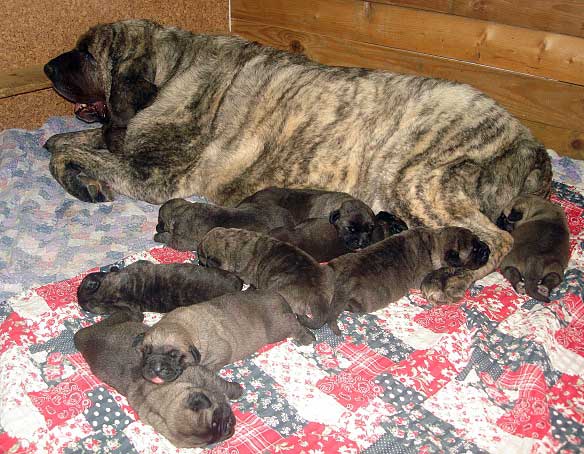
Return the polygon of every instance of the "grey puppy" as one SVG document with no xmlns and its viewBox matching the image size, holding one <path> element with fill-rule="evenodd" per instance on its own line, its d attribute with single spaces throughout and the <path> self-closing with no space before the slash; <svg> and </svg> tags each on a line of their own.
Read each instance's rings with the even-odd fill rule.
<svg viewBox="0 0 584 454">
<path fill-rule="evenodd" d="M 500 268 L 502 273 L 512 284 L 517 293 L 526 294 L 539 301 L 549 302 L 550 292 L 563 281 L 564 271 L 568 264 L 570 257 L 570 234 L 566 217 L 562 207 L 542 198 L 533 196 L 521 196 L 514 199 L 511 203 L 502 213 L 497 222 L 499 227 L 508 231 L 513 236 L 514 242 L 511 252 L 504 258 Z"/>
<path fill-rule="evenodd" d="M 249 203 L 240 204 L 237 208 L 229 208 L 203 203 L 191 203 L 183 199 L 172 199 L 161 206 L 158 217 L 157 233 L 154 237 L 155 241 L 165 244 L 177 250 L 195 250 L 202 237 L 213 228 L 219 226 L 224 227 L 239 228 L 261 232 L 267 232 L 272 229 L 280 227 L 294 227 L 294 221 L 289 211 L 281 207 Z"/>
<path fill-rule="evenodd" d="M 336 321 L 341 312 L 347 309 L 354 312 L 372 312 L 380 309 L 404 296 L 410 288 L 419 288 L 425 276 L 432 271 L 444 268 L 465 268 L 476 269 L 485 264 L 489 256 L 489 247 L 469 230 L 457 227 L 447 227 L 439 229 L 415 228 L 381 241 L 361 251 L 344 255 L 329 262 L 328 266 L 335 271 L 335 289 L 329 317 L 329 325 L 335 334 L 341 335 Z"/>
<path fill-rule="evenodd" d="M 236 383 L 227 382 L 202 366 L 188 366 L 183 362 L 183 371 L 179 379 L 169 384 L 158 385 L 144 379 L 141 372 L 141 364 L 142 354 L 135 345 L 136 337 L 141 335 L 149 328 L 142 323 L 142 314 L 125 311 L 120 311 L 93 325 L 78 331 L 74 337 L 75 346 L 82 354 L 89 365 L 94 375 L 127 397 L 129 403 L 137 412 L 141 420 L 153 427 L 177 447 L 200 447 L 227 439 L 234 433 L 235 419 L 227 399 L 238 399 L 242 394 L 242 388 Z"/>
<path fill-rule="evenodd" d="M 176 357 L 196 357 L 196 363 L 215 371 L 226 365 L 244 358 L 266 345 L 292 337 L 304 344 L 311 344 L 315 339 L 311 332 L 300 324 L 284 298 L 276 292 L 255 290 L 225 295 L 194 306 L 178 308 L 167 314 L 144 334 L 140 345 L 143 353 L 142 364 L 142 373 L 145 378 L 155 383 L 164 383 L 175 380 L 181 375 L 183 368 L 176 361 Z"/>
<path fill-rule="evenodd" d="M 370 229 L 364 219 L 369 220 L 369 218 L 359 214 L 343 217 L 343 209 L 351 202 L 346 202 L 340 209 L 332 212 L 329 220 L 322 218 L 312 218 L 301 223 L 292 229 L 288 229 L 283 227 L 270 231 L 268 235 L 291 244 L 303 250 L 320 262 L 325 262 L 350 252 L 370 245 L 407 229 L 405 223 L 389 213 L 381 212 L 376 215 L 374 221 L 374 228 Z"/>
<path fill-rule="evenodd" d="M 490 98 L 467 85 L 441 80 L 358 68 L 332 67 L 313 62 L 301 55 L 283 52 L 232 36 L 199 35 L 146 21 L 131 20 L 95 26 L 79 39 L 74 49 L 47 63 L 46 72 L 58 92 L 72 102 L 86 104 L 84 110 L 102 102 L 107 116 L 116 120 L 124 131 L 121 146 L 108 153 L 108 128 L 76 132 L 53 136 L 44 144 L 51 153 L 50 172 L 68 192 L 81 200 L 95 202 L 111 201 L 116 193 L 158 204 L 174 198 L 200 194 L 218 204 L 230 206 L 265 187 L 314 188 L 345 192 L 365 202 L 376 212 L 389 209 L 410 226 L 439 227 L 453 225 L 469 228 L 491 247 L 490 260 L 478 270 L 467 270 L 445 280 L 436 291 L 454 302 L 472 282 L 495 270 L 512 247 L 512 237 L 493 224 L 505 206 L 517 195 L 546 195 L 550 193 L 552 169 L 546 150 L 521 123 Z"/>
<path fill-rule="evenodd" d="M 168 312 L 178 307 L 194 304 L 228 293 L 240 291 L 244 282 L 234 274 L 218 269 L 209 269 L 197 265 L 184 263 L 166 264 L 155 264 L 144 260 L 140 260 L 121 269 L 113 268 L 108 272 L 99 272 L 91 273 L 84 277 L 77 291 L 78 302 L 83 309 L 98 314 L 107 314 L 123 309 L 158 312 Z"/>
<path fill-rule="evenodd" d="M 333 276 L 330 269 L 319 265 L 317 261 L 305 252 L 290 244 L 260 233 L 237 229 L 227 229 L 219 227 L 210 231 L 202 240 L 197 251 L 200 263 L 206 266 L 217 267 L 234 273 L 256 288 L 276 291 L 284 297 L 302 324 L 313 329 L 319 328 L 326 322 L 333 291 Z"/>
</svg>

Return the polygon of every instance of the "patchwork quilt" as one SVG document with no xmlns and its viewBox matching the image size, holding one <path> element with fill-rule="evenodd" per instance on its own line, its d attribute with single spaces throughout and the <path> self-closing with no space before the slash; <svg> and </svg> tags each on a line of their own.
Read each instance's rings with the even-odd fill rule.
<svg viewBox="0 0 584 454">
<path fill-rule="evenodd" d="M 584 453 L 584 204 L 581 163 L 552 155 L 555 173 L 553 201 L 563 206 L 570 224 L 572 255 L 564 283 L 552 294 L 552 303 L 544 304 L 517 294 L 498 272 L 476 283 L 459 304 L 432 308 L 416 290 L 379 312 L 359 316 L 346 312 L 340 318 L 343 336 L 337 337 L 326 327 L 316 331 L 317 343 L 301 347 L 291 340 L 267 346 L 244 360 L 224 367 L 220 375 L 245 387 L 244 395 L 232 404 L 237 421 L 234 437 L 207 449 L 178 450 L 139 419 L 123 397 L 93 376 L 72 343 L 75 331 L 100 319 L 79 309 L 75 290 L 86 273 L 143 259 L 158 263 L 197 262 L 195 254 L 155 246 L 151 241 L 158 207 L 123 199 L 112 204 L 88 205 L 67 196 L 48 174 L 48 154 L 38 145 L 53 132 L 80 128 L 72 119 L 53 119 L 38 131 L 7 131 L 0 134 L 0 243 L 0 290 L 6 301 L 0 304 L 0 453 L 173 453 L 177 452 L 229 454 L 266 453 L 388 453 Z M 153 324 L 161 315 L 148 313 L 146 323 Z"/>
</svg>

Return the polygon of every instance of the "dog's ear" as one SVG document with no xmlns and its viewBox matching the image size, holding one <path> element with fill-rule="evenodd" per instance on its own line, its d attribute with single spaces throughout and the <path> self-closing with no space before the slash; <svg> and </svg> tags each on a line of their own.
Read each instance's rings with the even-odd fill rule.
<svg viewBox="0 0 584 454">
<path fill-rule="evenodd" d="M 194 411 L 199 411 L 204 410 L 209 408 L 213 405 L 210 400 L 204 393 L 200 392 L 194 392 L 188 396 L 187 403 L 188 407 Z"/>
<path fill-rule="evenodd" d="M 134 337 L 132 344 L 133 349 L 134 348 L 138 348 L 142 346 L 144 340 L 145 334 L 146 333 L 141 333 Z"/>
<path fill-rule="evenodd" d="M 516 222 L 522 219 L 523 217 L 523 213 L 513 208 L 509 214 L 508 218 L 507 216 L 508 221 L 512 222 Z"/>
<path fill-rule="evenodd" d="M 451 249 L 446 252 L 445 257 L 445 262 L 446 262 L 448 266 L 455 267 L 461 267 L 462 265 L 458 251 L 454 250 Z"/>
<path fill-rule="evenodd" d="M 340 218 L 340 210 L 332 210 L 329 216 L 329 222 L 334 225 Z"/>
<path fill-rule="evenodd" d="M 198 365 L 200 363 L 201 357 L 199 350 L 195 347 L 194 346 L 190 346 L 189 348 L 189 352 L 190 352 L 193 358 L 193 363 L 194 365 Z"/>
<path fill-rule="evenodd" d="M 111 108 L 110 113 L 112 125 L 117 126 L 126 126 L 136 113 L 151 104 L 157 95 L 158 90 L 156 85 L 149 80 L 154 80 L 155 72 L 150 58 L 143 57 L 130 61 L 126 61 L 118 63 L 114 61 L 112 72 L 112 81 L 109 101 Z"/>
</svg>

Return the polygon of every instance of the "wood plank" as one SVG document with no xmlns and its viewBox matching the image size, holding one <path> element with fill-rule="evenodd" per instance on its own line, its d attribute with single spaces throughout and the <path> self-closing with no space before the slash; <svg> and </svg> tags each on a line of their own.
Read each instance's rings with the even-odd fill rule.
<svg viewBox="0 0 584 454">
<path fill-rule="evenodd" d="M 501 23 L 509 25 L 524 27 L 580 37 L 584 37 L 584 0 L 371 0 L 374 2 L 423 9 Z"/>
<path fill-rule="evenodd" d="M 46 77 L 41 66 L 34 66 L 36 67 L 31 67 L 14 70 L 11 70 L 0 73 L 0 99 L 20 94 L 22 94 L 52 87 L 51 83 Z"/>
<path fill-rule="evenodd" d="M 582 118 L 584 118 L 584 87 L 514 73 L 469 63 L 378 46 L 290 30 L 279 27 L 233 19 L 232 28 L 234 33 L 249 39 L 282 49 L 302 52 L 312 59 L 325 64 L 345 66 L 367 67 L 411 74 L 417 74 L 453 80 L 472 85 L 494 98 L 519 119 L 567 130 L 582 131 Z M 577 149 L 571 150 L 566 138 L 562 143 L 562 149 L 556 150 L 564 154 L 577 153 Z M 575 132 L 573 141 L 579 137 L 580 132 Z M 545 137 L 551 137 L 548 132 Z M 571 134 L 565 133 L 565 138 Z"/>
<path fill-rule="evenodd" d="M 358 0 L 297 0 L 293 2 L 286 0 L 232 0 L 232 18 L 267 23 L 286 28 L 350 40 L 363 42 L 472 62 L 554 79 L 584 85 L 584 39 L 575 37 L 493 23 L 469 18 Z"/>
<path fill-rule="evenodd" d="M 581 160 L 584 159 L 584 132 L 565 129 L 527 120 L 521 120 L 541 142 L 561 155 Z"/>
</svg>

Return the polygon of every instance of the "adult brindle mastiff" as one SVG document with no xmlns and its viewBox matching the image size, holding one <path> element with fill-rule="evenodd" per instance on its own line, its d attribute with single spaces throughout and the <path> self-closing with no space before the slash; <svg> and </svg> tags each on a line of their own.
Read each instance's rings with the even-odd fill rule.
<svg viewBox="0 0 584 454">
<path fill-rule="evenodd" d="M 388 210 L 405 220 L 409 227 L 454 225 L 469 228 L 488 244 L 492 252 L 486 266 L 443 279 L 441 300 L 457 300 L 470 283 L 494 270 L 512 245 L 512 237 L 492 223 L 515 195 L 523 194 L 549 195 L 552 174 L 550 160 L 543 146 L 533 138 L 530 132 L 494 101 L 469 86 L 441 80 L 356 68 L 330 67 L 313 62 L 300 55 L 287 53 L 234 37 L 198 35 L 136 19 L 93 27 L 80 38 L 75 48 L 48 63 L 45 70 L 59 93 L 76 104 L 79 117 L 104 121 L 103 129 L 56 135 L 48 140 L 45 147 L 52 153 L 50 167 L 52 174 L 69 193 L 86 202 L 111 201 L 116 193 L 158 204 L 173 198 L 201 194 L 220 204 L 232 204 L 267 186 L 344 191 L 366 202 L 374 211 Z"/>
</svg>

